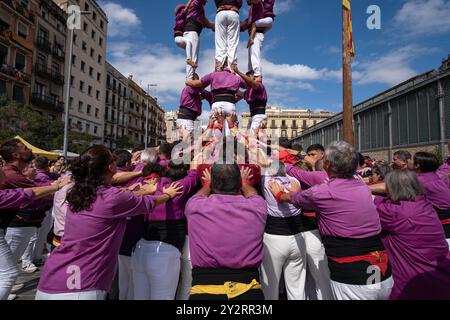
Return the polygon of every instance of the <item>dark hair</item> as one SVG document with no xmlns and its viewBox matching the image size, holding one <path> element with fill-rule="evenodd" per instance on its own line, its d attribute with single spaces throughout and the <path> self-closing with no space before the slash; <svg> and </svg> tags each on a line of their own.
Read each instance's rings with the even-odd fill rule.
<svg viewBox="0 0 450 320">
<path fill-rule="evenodd" d="M 64 156 L 60 156 L 56 159 L 59 160 L 62 158 L 65 160 L 65 157 Z"/>
<path fill-rule="evenodd" d="M 34 165 L 36 169 L 48 169 L 49 165 L 49 161 L 47 157 L 37 157 L 34 161 Z"/>
<path fill-rule="evenodd" d="M 306 152 L 307 154 L 313 151 L 320 151 L 324 153 L 325 153 L 325 147 L 324 149 L 323 145 L 319 144 L 314 144 L 310 146 L 309 146 Z"/>
<path fill-rule="evenodd" d="M 372 171 L 377 173 L 380 177 L 381 180 L 384 180 L 386 176 L 392 169 L 389 165 L 385 164 L 377 164 L 373 167 Z"/>
<path fill-rule="evenodd" d="M 211 171 L 211 188 L 213 193 L 234 194 L 238 194 L 242 186 L 242 180 L 239 166 L 236 164 L 213 164 Z"/>
<path fill-rule="evenodd" d="M 171 158 L 171 154 L 173 149 L 173 144 L 172 144 L 165 142 L 159 146 L 159 152 L 165 156 L 169 159 Z"/>
<path fill-rule="evenodd" d="M 133 148 L 131 153 L 133 154 L 137 152 L 142 151 L 144 148 L 140 146 L 138 147 Z"/>
<path fill-rule="evenodd" d="M 412 157 L 411 153 L 407 151 L 404 150 L 400 150 L 396 152 L 395 151 L 394 156 L 396 156 L 401 160 L 406 161 L 411 159 Z"/>
<path fill-rule="evenodd" d="M 151 174 L 158 174 L 159 176 L 163 176 L 165 168 L 161 166 L 161 165 L 153 163 L 148 163 L 144 168 L 142 172 L 143 172 L 143 177 L 145 177 Z"/>
<path fill-rule="evenodd" d="M 117 166 L 122 168 L 126 166 L 132 159 L 132 154 L 126 150 L 116 150 L 114 153 L 116 157 L 116 162 Z"/>
<path fill-rule="evenodd" d="M 359 165 L 360 167 L 364 166 L 365 162 L 365 157 L 360 153 L 358 153 L 359 161 Z"/>
<path fill-rule="evenodd" d="M 97 188 L 105 183 L 105 176 L 109 167 L 115 160 L 109 149 L 102 145 L 96 145 L 89 148 L 77 159 L 71 164 L 72 177 L 75 183 L 72 189 L 68 193 L 66 199 L 72 212 L 78 212 L 89 209 L 96 199 Z"/>
<path fill-rule="evenodd" d="M 19 144 L 22 143 L 20 140 L 16 139 L 12 139 L 2 144 L 0 148 L 0 154 L 5 161 L 7 163 L 13 160 L 13 153 L 16 152 L 17 149 Z"/>
<path fill-rule="evenodd" d="M 408 170 L 394 170 L 387 174 L 385 181 L 386 189 L 390 199 L 395 202 L 406 201 L 414 201 L 418 195 L 419 196 L 425 195 L 425 191 L 419 181 L 417 176 L 415 172 Z"/>
<path fill-rule="evenodd" d="M 420 172 L 425 173 L 430 172 L 434 172 L 438 170 L 440 165 L 437 156 L 431 153 L 425 152 L 417 152 L 414 156 L 414 164 L 418 166 L 420 171 Z"/>
<path fill-rule="evenodd" d="M 292 149 L 292 142 L 289 140 L 285 138 L 281 138 L 279 142 L 280 146 L 284 148 L 291 149 Z"/>
<path fill-rule="evenodd" d="M 170 161 L 167 171 L 165 172 L 165 176 L 173 181 L 177 181 L 182 179 L 187 176 L 188 170 L 188 166 L 182 163 L 180 164 L 175 164 L 174 162 Z"/>
</svg>

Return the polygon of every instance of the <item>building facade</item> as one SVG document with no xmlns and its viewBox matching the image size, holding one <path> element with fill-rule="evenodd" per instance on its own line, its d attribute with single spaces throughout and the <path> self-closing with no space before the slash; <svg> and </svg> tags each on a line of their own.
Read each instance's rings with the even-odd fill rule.
<svg viewBox="0 0 450 320">
<path fill-rule="evenodd" d="M 175 111 L 165 112 L 166 135 L 167 137 L 167 142 L 171 143 L 178 140 L 177 128 L 176 126 L 177 116 L 177 112 Z"/>
<path fill-rule="evenodd" d="M 31 83 L 31 76 L 33 65 L 33 55 L 35 35 L 35 29 L 37 5 L 34 0 L 2 0 L 0 3 L 0 96 L 5 96 L 22 104 L 29 105 L 30 101 Z"/>
<path fill-rule="evenodd" d="M 51 0 L 37 0 L 36 25 L 35 40 L 35 48 L 33 56 L 33 70 L 31 80 L 31 87 L 32 89 L 30 101 L 31 108 L 41 114 L 45 114 L 50 120 L 61 120 L 63 115 L 64 109 L 63 96 L 64 98 L 64 85 L 65 53 L 67 26 L 66 28 L 67 17 L 67 13 Z"/>
<path fill-rule="evenodd" d="M 410 79 L 355 106 L 354 111 L 355 140 L 357 149 L 361 152 L 377 159 L 391 160 L 394 152 L 400 149 L 406 149 L 413 153 L 420 150 L 438 153 L 443 159 L 447 154 L 446 142 L 450 139 L 450 55 L 442 64 L 439 70 L 432 70 Z M 343 139 L 342 114 L 339 114 L 305 131 L 296 141 L 304 146 L 316 143 L 327 145 L 333 141 Z"/>
<path fill-rule="evenodd" d="M 69 101 L 69 123 L 72 129 L 85 133 L 95 137 L 94 143 L 104 143 L 104 128 L 106 89 L 106 45 L 108 21 L 106 14 L 97 3 L 95 0 L 52 0 L 67 12 L 67 8 L 72 5 L 79 6 L 80 10 L 90 13 L 81 15 L 81 29 L 74 29 L 71 82 L 71 95 Z M 70 36 L 70 29 L 68 33 L 66 48 L 69 48 Z M 70 52 L 66 49 L 66 59 L 70 60 Z M 68 72 L 67 65 L 65 72 Z"/>
<path fill-rule="evenodd" d="M 308 109 L 283 109 L 275 106 L 267 107 L 266 113 L 268 117 L 267 127 L 273 130 L 275 135 L 276 135 L 280 138 L 289 139 L 293 139 L 300 135 L 304 130 L 333 116 L 334 114 L 326 111 L 314 112 Z M 247 128 L 251 119 L 250 114 L 251 113 L 245 112 L 242 115 L 242 127 Z"/>
</svg>

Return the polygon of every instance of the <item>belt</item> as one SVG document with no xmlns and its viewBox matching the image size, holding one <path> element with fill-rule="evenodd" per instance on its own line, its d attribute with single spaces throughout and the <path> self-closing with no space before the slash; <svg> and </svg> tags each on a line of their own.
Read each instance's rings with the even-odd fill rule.
<svg viewBox="0 0 450 320">
<path fill-rule="evenodd" d="M 52 240 L 52 245 L 56 247 L 59 247 L 61 244 L 61 237 L 54 236 Z"/>
<path fill-rule="evenodd" d="M 378 267 L 384 276 L 388 269 L 388 256 L 386 251 L 375 251 L 368 254 L 359 256 L 341 257 L 340 258 L 327 256 L 329 257 L 327 258 L 337 263 L 342 264 L 358 262 L 367 262 L 370 264 Z"/>
<path fill-rule="evenodd" d="M 196 285 L 191 288 L 190 295 L 200 294 L 221 295 L 227 295 L 228 299 L 232 299 L 242 295 L 251 290 L 257 290 L 261 289 L 260 283 L 254 278 L 250 284 L 235 282 L 226 282 L 222 285 Z"/>
<path fill-rule="evenodd" d="M 218 13 L 222 11 L 227 11 L 229 10 L 234 11 L 238 13 L 239 13 L 239 8 L 234 5 L 223 5 L 218 8 L 216 13 Z"/>
</svg>

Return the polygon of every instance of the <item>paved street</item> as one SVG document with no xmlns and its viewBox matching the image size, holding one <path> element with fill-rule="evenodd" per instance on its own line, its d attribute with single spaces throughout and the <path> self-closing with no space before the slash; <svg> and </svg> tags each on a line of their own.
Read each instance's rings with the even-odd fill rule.
<svg viewBox="0 0 450 320">
<path fill-rule="evenodd" d="M 22 272 L 20 268 L 19 267 L 20 273 L 17 283 L 24 283 L 25 287 L 16 293 L 18 297 L 17 296 L 17 300 L 34 300 L 37 287 L 39 280 L 40 275 L 40 271 L 43 267 L 42 265 L 39 270 L 31 274 L 29 273 Z"/>
</svg>

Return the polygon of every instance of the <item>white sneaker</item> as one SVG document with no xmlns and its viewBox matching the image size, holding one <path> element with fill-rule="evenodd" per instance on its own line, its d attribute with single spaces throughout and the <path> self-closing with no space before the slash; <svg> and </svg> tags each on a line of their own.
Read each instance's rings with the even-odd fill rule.
<svg viewBox="0 0 450 320">
<path fill-rule="evenodd" d="M 24 288 L 25 285 L 22 282 L 21 284 L 17 284 L 13 286 L 11 290 L 11 294 L 15 294 L 16 293 L 23 288 Z"/>
<path fill-rule="evenodd" d="M 28 264 L 30 265 L 22 266 L 22 270 L 27 273 L 33 273 L 37 271 L 38 270 L 38 266 L 37 268 L 33 263 Z"/>
<path fill-rule="evenodd" d="M 17 297 L 17 295 L 15 294 L 10 294 L 7 299 L 9 301 L 15 300 Z"/>
</svg>

